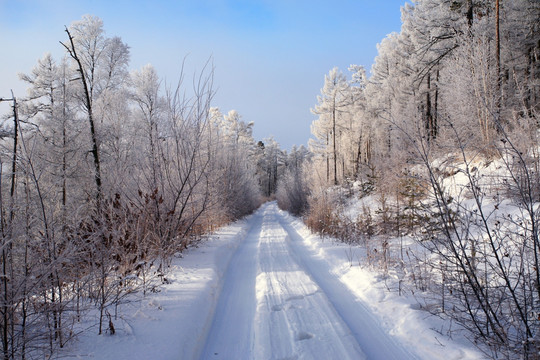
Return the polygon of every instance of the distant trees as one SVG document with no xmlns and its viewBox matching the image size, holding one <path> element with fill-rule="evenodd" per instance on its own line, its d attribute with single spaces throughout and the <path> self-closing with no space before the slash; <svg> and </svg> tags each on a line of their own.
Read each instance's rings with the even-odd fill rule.
<svg viewBox="0 0 540 360">
<path fill-rule="evenodd" d="M 215 193 L 220 195 L 215 198 L 216 206 L 223 206 L 224 216 L 229 220 L 235 219 L 245 215 L 259 206 L 261 193 L 258 183 L 256 172 L 257 171 L 256 144 L 252 134 L 253 122 L 247 123 L 241 120 L 241 116 L 234 110 L 229 111 L 226 115 L 221 114 L 218 108 L 212 108 L 212 123 L 210 129 L 212 141 L 209 145 L 216 157 L 215 163 L 212 167 L 212 177 L 210 183 Z"/>
<path fill-rule="evenodd" d="M 258 142 L 256 154 L 258 163 L 257 164 L 257 172 L 262 193 L 267 197 L 275 195 L 281 178 L 283 174 L 283 170 L 286 164 L 286 152 L 280 149 L 280 145 L 271 137 Z"/>
<path fill-rule="evenodd" d="M 207 63 L 191 89 L 184 86 L 182 73 L 176 87 L 164 87 L 151 64 L 129 74 L 129 48 L 120 38 L 106 36 L 101 18 L 86 16 L 66 28 L 66 40 L 61 42 L 67 55 L 59 61 L 46 54 L 28 74 L 22 74 L 20 78 L 30 86 L 26 99 L 10 98 L 14 109 L 6 118 L 1 135 L 0 211 L 1 241 L 0 288 L 0 350 L 4 359 L 50 357 L 74 336 L 74 327 L 90 308 L 98 311 L 97 332 L 113 334 L 118 307 L 130 293 L 140 290 L 144 294 L 163 281 L 172 256 L 202 234 L 252 211 L 260 204 L 260 192 L 257 174 L 257 146 L 251 134 L 253 123 L 245 124 L 234 110 L 225 116 L 211 106 L 213 95 L 213 70 Z"/>
<path fill-rule="evenodd" d="M 284 174 L 280 178 L 277 188 L 276 197 L 279 207 L 284 210 L 288 211 L 295 215 L 303 215 L 308 208 L 308 200 L 311 192 L 309 183 L 310 177 L 307 173 L 312 159 L 312 155 L 303 145 L 298 148 L 294 146 L 286 158 Z"/>
</svg>

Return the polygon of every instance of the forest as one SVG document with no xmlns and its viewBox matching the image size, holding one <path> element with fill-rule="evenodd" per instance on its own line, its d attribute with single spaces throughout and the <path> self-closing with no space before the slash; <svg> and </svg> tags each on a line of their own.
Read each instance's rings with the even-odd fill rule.
<svg viewBox="0 0 540 360">
<path fill-rule="evenodd" d="M 238 112 L 231 111 L 225 115 L 211 105 L 213 94 L 213 70 L 210 62 L 197 77 L 186 82 L 181 68 L 178 83 L 173 86 L 163 84 L 151 64 L 129 73 L 129 47 L 120 38 L 106 36 L 103 23 L 98 17 L 86 16 L 67 27 L 60 41 L 66 55 L 59 61 L 46 54 L 29 73 L 19 76 L 30 87 L 27 96 L 21 99 L 14 95 L 1 99 L 12 104 L 12 112 L 5 116 L 2 131 L 0 221 L 2 235 L 0 333 L 4 359 L 40 357 L 44 354 L 53 354 L 74 337 L 73 326 L 89 308 L 99 309 L 98 332 L 115 332 L 112 317 L 127 294 L 152 292 L 159 283 L 166 281 L 165 274 L 169 261 L 189 245 L 217 227 L 251 212 L 261 204 L 259 181 L 272 183 L 274 177 L 266 175 L 276 144 L 257 144 L 251 134 L 253 125 L 241 121 Z"/>
<path fill-rule="evenodd" d="M 420 292 L 431 298 L 428 311 L 458 324 L 469 331 L 473 340 L 489 358 L 537 359 L 540 309 L 539 239 L 538 235 L 540 194 L 538 124 L 540 105 L 540 3 L 536 1 L 465 1 L 421 0 L 402 6 L 402 28 L 382 39 L 369 78 L 363 66 L 350 65 L 347 75 L 335 67 L 324 77 L 324 85 L 312 112 L 319 117 L 312 125 L 313 138 L 309 145 L 313 158 L 302 175 L 284 177 L 278 187 L 277 199 L 282 207 L 294 213 L 303 213 L 306 223 L 313 230 L 348 243 L 362 245 L 368 253 L 365 261 L 399 278 L 399 285 L 410 283 L 410 293 Z M 350 215 L 351 200 L 362 205 L 359 210 Z M 403 246 L 404 240 L 414 240 L 414 246 Z"/>
<path fill-rule="evenodd" d="M 57 36 L 65 55 L 58 60 L 47 54 L 19 79 L 28 85 L 28 94 L 0 94 L 0 101 L 10 103 L 11 111 L 3 115 L 0 131 L 0 231 L 1 235 L 0 304 L 0 346 L 4 359 L 48 358 L 78 336 L 76 323 L 90 311 L 96 312 L 96 332 L 114 334 L 116 314 L 131 295 L 156 292 L 167 280 L 169 262 L 219 227 L 251 213 L 265 201 L 276 200 L 281 208 L 301 217 L 313 231 L 368 250 L 365 261 L 389 274 L 399 274 L 404 291 L 424 293 L 437 303 L 429 312 L 453 321 L 472 335 L 471 339 L 490 358 L 536 358 L 540 347 L 540 241 L 539 236 L 540 164 L 538 123 L 540 106 L 540 3 L 535 0 L 504 1 L 466 0 L 417 0 L 402 7 L 402 30 L 381 40 L 370 75 L 362 65 L 351 65 L 344 74 L 339 68 L 330 69 L 313 109 L 312 139 L 308 147 L 300 146 L 284 152 L 272 137 L 258 141 L 252 136 L 254 122 L 245 122 L 236 110 L 224 112 L 214 106 L 214 64 L 209 60 L 191 79 L 180 65 L 177 83 L 164 82 L 151 64 L 131 72 L 129 47 L 120 37 L 107 35 L 102 19 L 87 14 Z M 363 206 L 353 217 L 345 215 L 347 204 L 363 201 Z M 403 238 L 411 239 L 416 246 L 403 247 Z"/>
</svg>

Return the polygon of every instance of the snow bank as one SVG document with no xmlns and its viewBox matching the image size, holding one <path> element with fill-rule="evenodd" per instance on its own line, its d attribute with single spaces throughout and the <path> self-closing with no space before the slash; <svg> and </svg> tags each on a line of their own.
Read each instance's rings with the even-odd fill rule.
<svg viewBox="0 0 540 360">
<path fill-rule="evenodd" d="M 326 260 L 332 267 L 332 271 L 379 319 L 384 328 L 393 335 L 413 353 L 426 360 L 439 359 L 451 360 L 468 359 L 485 359 L 484 355 L 465 337 L 454 332 L 450 334 L 451 324 L 423 310 L 417 298 L 411 293 L 398 295 L 399 279 L 387 276 L 380 271 L 374 270 L 360 263 L 365 256 L 365 252 L 360 246 L 352 246 L 321 239 L 318 235 L 312 234 L 300 219 L 294 219 L 293 225 L 298 233 L 303 236 L 305 245 L 309 247 L 313 253 Z M 351 266 L 350 257 L 354 258 Z"/>
<path fill-rule="evenodd" d="M 121 306 L 119 319 L 114 320 L 116 335 L 97 335 L 97 329 L 91 329 L 80 336 L 77 342 L 60 352 L 59 358 L 78 359 L 122 360 L 153 359 L 196 359 L 201 351 L 199 346 L 203 344 L 210 326 L 221 285 L 221 277 L 237 247 L 245 235 L 247 219 L 221 229 L 198 247 L 191 247 L 182 254 L 182 258 L 175 259 L 166 275 L 167 283 L 160 287 L 158 293 L 150 293 L 144 298 L 133 298 L 131 302 Z"/>
</svg>

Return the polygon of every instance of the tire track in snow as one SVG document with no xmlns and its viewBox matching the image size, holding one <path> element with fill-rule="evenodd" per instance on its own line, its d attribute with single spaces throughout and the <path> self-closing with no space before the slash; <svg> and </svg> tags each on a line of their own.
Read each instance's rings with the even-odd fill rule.
<svg viewBox="0 0 540 360">
<path fill-rule="evenodd" d="M 265 212 L 259 248 L 259 272 L 256 283 L 258 304 L 255 321 L 255 359 L 365 359 L 363 353 L 346 325 L 340 318 L 324 293 L 305 270 L 294 258 L 286 242 L 287 233 L 279 223 L 275 205 L 269 205 Z"/>
<path fill-rule="evenodd" d="M 303 238 L 283 215 L 278 213 L 278 221 L 288 234 L 288 244 L 291 253 L 300 265 L 305 268 L 315 282 L 322 290 L 342 320 L 346 323 L 366 357 L 371 360 L 395 360 L 418 359 L 398 343 L 392 336 L 385 332 L 376 318 L 372 313 L 336 276 L 331 273 L 331 266 L 322 258 L 313 252 L 303 244 Z"/>
<path fill-rule="evenodd" d="M 277 359 L 281 360 L 306 359 L 382 359 L 386 360 L 415 358 L 386 333 L 371 313 L 330 270 L 330 265 L 311 252 L 303 243 L 303 239 L 284 216 L 279 211 L 275 203 L 264 204 L 253 216 L 250 229 L 234 255 L 226 272 L 211 326 L 200 359 Z"/>
<path fill-rule="evenodd" d="M 255 276 L 257 269 L 257 250 L 264 214 L 258 212 L 252 216 L 250 229 L 234 254 L 224 275 L 221 289 L 211 325 L 201 355 L 201 359 L 252 359 L 253 332 L 252 328 L 255 311 Z"/>
</svg>

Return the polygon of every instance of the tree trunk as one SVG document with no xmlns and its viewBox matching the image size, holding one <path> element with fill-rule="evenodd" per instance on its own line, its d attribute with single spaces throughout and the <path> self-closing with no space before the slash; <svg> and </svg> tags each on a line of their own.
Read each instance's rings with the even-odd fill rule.
<svg viewBox="0 0 540 360">
<path fill-rule="evenodd" d="M 500 130 L 501 123 L 500 116 L 502 100 L 502 82 L 501 71 L 500 48 L 500 20 L 499 13 L 500 7 L 499 0 L 495 0 L 495 32 L 496 50 L 495 48 L 496 56 L 496 95 L 496 128 L 498 133 L 501 129 Z"/>
<path fill-rule="evenodd" d="M 92 148 L 91 152 L 93 156 L 94 164 L 94 176 L 96 187 L 96 207 L 99 214 L 101 211 L 102 187 L 101 168 L 99 154 L 99 148 L 93 115 L 92 100 L 88 87 L 87 81 L 83 67 L 83 66 L 77 54 L 72 35 L 67 28 L 65 30 L 68 35 L 70 43 L 69 47 L 63 43 L 61 43 L 67 50 L 71 57 L 76 61 L 80 75 L 81 83 L 82 83 L 85 97 L 85 106 L 87 110 L 92 142 Z"/>
<path fill-rule="evenodd" d="M 467 3 L 467 11 L 466 16 L 468 24 L 469 30 L 472 28 L 473 22 L 473 4 L 472 0 L 468 0 Z"/>
<path fill-rule="evenodd" d="M 333 150 L 334 170 L 333 168 L 334 174 L 334 185 L 338 185 L 337 176 L 337 160 L 336 139 L 336 116 L 335 101 L 335 97 L 334 99 L 334 104 L 332 113 L 333 129 Z"/>
<path fill-rule="evenodd" d="M 329 183 L 330 175 L 330 168 L 328 152 L 329 139 L 329 135 L 327 132 L 326 139 L 326 148 L 325 153 L 326 151 L 326 173 L 327 183 Z"/>
<path fill-rule="evenodd" d="M 10 344 L 10 331 L 13 335 L 13 311 L 14 313 L 12 287 L 8 284 L 13 280 L 12 245 L 12 231 L 14 215 L 16 182 L 18 138 L 18 121 L 17 102 L 12 91 L 11 91 L 13 104 L 14 128 L 14 135 L 12 161 L 12 168 L 10 190 L 9 216 L 7 225 L 2 218 L 2 273 L 2 305 L 1 310 L 2 318 L 1 331 L 3 354 L 5 360 L 9 359 L 13 354 L 13 343 Z"/>
<path fill-rule="evenodd" d="M 496 43 L 496 54 L 497 76 L 499 83 L 500 81 L 501 66 L 500 61 L 500 21 L 499 12 L 500 8 L 499 4 L 499 0 L 495 0 L 495 21 Z"/>
<path fill-rule="evenodd" d="M 425 125 L 427 133 L 427 138 L 428 140 L 432 140 L 434 139 L 433 132 L 433 117 L 432 113 L 431 94 L 431 75 L 429 72 L 427 75 L 427 81 L 426 102 Z"/>
<path fill-rule="evenodd" d="M 10 198 L 11 202 L 10 207 L 10 220 L 9 218 L 10 224 L 9 230 L 11 233 L 11 224 L 13 220 L 14 214 L 14 197 L 16 186 L 16 170 L 17 158 L 18 136 L 18 122 L 17 105 L 16 98 L 14 97 L 12 91 L 13 101 L 14 128 L 13 156 L 12 159 L 12 172 L 11 177 Z"/>
<path fill-rule="evenodd" d="M 436 74 L 436 78 L 435 91 L 433 109 L 433 126 L 434 138 L 438 136 L 438 107 L 439 89 L 438 84 L 439 86 L 439 69 L 437 69 Z"/>
</svg>

